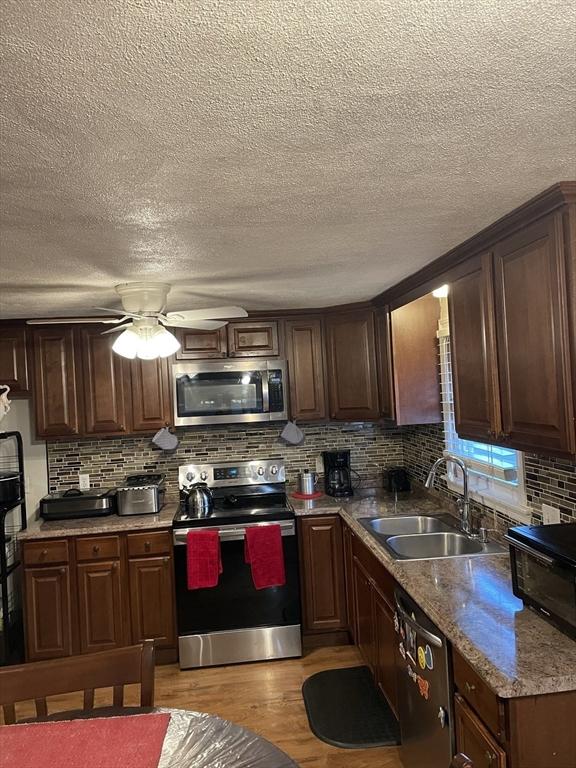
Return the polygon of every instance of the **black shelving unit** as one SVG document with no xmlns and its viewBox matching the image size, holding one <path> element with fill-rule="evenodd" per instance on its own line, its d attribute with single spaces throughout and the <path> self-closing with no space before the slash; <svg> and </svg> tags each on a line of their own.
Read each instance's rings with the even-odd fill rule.
<svg viewBox="0 0 576 768">
<path fill-rule="evenodd" d="M 10 473 L 19 478 L 19 496 L 6 503 L 0 502 L 0 666 L 19 663 L 24 659 L 23 608 L 22 601 L 22 575 L 21 552 L 17 534 L 26 528 L 27 520 L 25 498 L 25 487 L 23 445 L 21 435 L 18 431 L 0 432 L 0 470 Z"/>
</svg>

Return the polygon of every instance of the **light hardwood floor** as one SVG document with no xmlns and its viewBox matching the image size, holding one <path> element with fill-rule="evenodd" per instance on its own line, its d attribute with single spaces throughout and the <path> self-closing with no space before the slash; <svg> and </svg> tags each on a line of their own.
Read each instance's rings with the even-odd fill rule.
<svg viewBox="0 0 576 768">
<path fill-rule="evenodd" d="M 345 750 L 334 748 L 317 739 L 309 729 L 301 694 L 302 683 L 307 677 L 321 670 L 361 664 L 356 648 L 349 646 L 314 649 L 301 659 L 184 671 L 180 671 L 177 665 L 157 667 L 155 701 L 157 705 L 212 713 L 246 727 L 266 738 L 282 749 L 304 768 L 402 768 L 397 749 L 393 747 L 364 750 Z M 81 706 L 81 696 L 53 696 L 49 712 Z M 34 716 L 33 705 L 25 704 L 18 707 L 19 717 Z M 108 692 L 101 692 L 96 699 L 96 704 L 111 703 Z M 137 704 L 137 689 L 127 691 L 126 702 Z"/>
</svg>

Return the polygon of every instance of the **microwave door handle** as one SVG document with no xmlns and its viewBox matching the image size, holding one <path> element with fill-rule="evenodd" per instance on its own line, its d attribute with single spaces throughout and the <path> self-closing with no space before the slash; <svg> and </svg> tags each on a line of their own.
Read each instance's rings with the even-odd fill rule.
<svg viewBox="0 0 576 768">
<path fill-rule="evenodd" d="M 396 608 L 402 619 L 406 623 L 424 639 L 435 646 L 440 648 L 443 646 L 443 642 L 441 638 L 426 629 L 419 624 L 410 616 L 408 614 L 401 605 L 397 597 L 395 597 Z"/>
<path fill-rule="evenodd" d="M 263 371 L 261 379 L 262 383 L 262 395 L 263 403 L 262 412 L 265 414 L 269 414 L 269 378 L 270 372 L 267 370 Z"/>
<path fill-rule="evenodd" d="M 547 565 L 552 566 L 556 564 L 556 560 L 535 550 L 528 546 L 520 542 L 508 535 L 504 535 L 504 539 L 512 546 L 526 553 Z"/>
</svg>

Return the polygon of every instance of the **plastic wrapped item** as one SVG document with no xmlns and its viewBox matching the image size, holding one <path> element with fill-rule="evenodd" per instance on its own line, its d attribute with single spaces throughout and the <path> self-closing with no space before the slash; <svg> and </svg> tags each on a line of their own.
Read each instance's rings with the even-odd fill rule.
<svg viewBox="0 0 576 768">
<path fill-rule="evenodd" d="M 230 722 L 209 714 L 173 709 L 159 708 L 155 711 L 171 713 L 171 718 L 166 735 L 158 768 L 298 768 L 297 764 L 275 746 L 252 732 Z"/>
</svg>

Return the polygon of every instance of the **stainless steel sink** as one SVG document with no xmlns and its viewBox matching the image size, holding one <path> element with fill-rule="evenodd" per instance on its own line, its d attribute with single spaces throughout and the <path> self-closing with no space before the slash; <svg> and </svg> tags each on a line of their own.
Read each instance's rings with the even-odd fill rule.
<svg viewBox="0 0 576 768">
<path fill-rule="evenodd" d="M 358 521 L 370 534 L 377 541 L 387 549 L 395 560 L 414 560 L 474 556 L 489 554 L 504 554 L 508 551 L 495 541 L 483 542 L 457 530 L 454 526 L 436 517 L 420 515 L 373 518 L 362 518 Z"/>
<path fill-rule="evenodd" d="M 450 531 L 451 527 L 437 518 L 426 516 L 413 515 L 413 516 L 366 519 L 359 520 L 366 528 L 384 536 L 394 536 L 404 534 L 417 534 Z"/>
<path fill-rule="evenodd" d="M 422 535 L 408 535 L 394 536 L 387 539 L 386 545 L 397 556 L 402 559 L 421 559 L 453 557 L 477 554 L 483 552 L 484 546 L 481 541 L 470 538 L 464 534 L 456 532 L 444 532 Z"/>
</svg>

